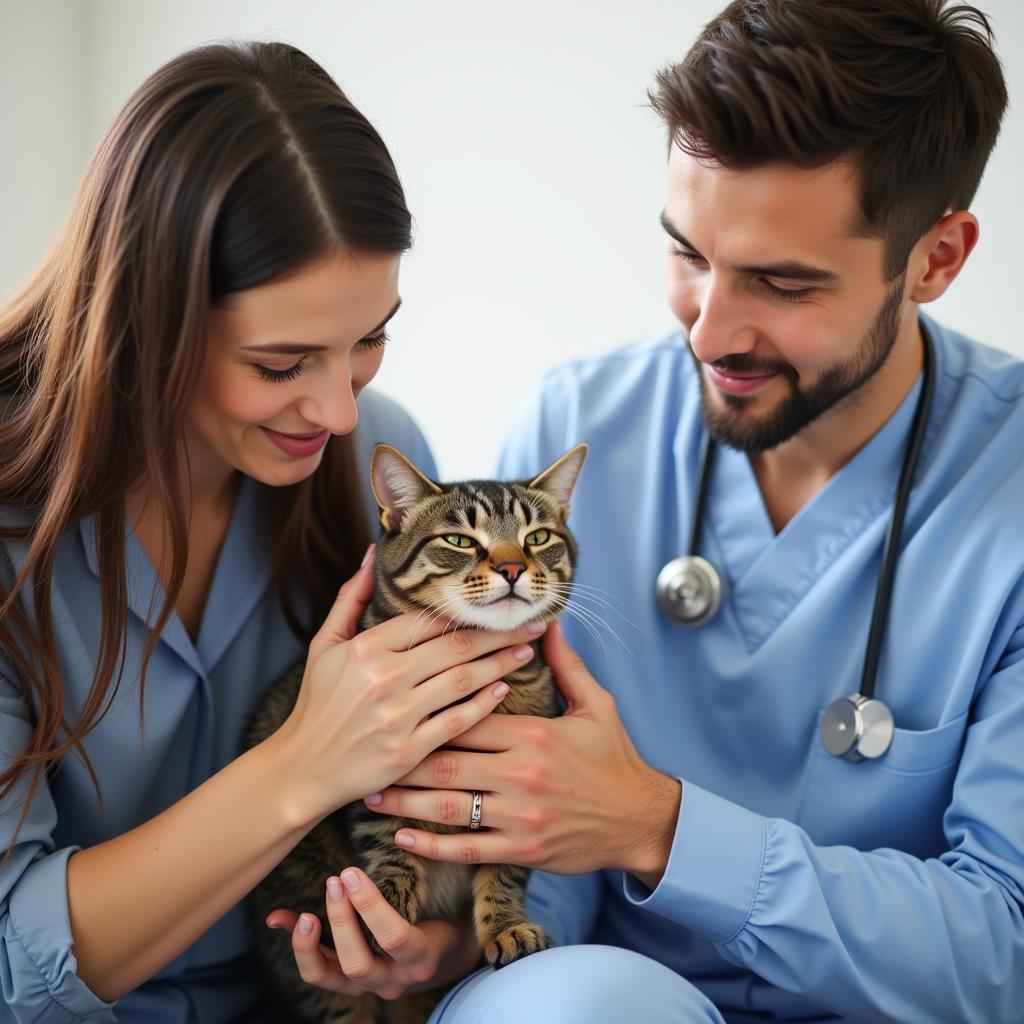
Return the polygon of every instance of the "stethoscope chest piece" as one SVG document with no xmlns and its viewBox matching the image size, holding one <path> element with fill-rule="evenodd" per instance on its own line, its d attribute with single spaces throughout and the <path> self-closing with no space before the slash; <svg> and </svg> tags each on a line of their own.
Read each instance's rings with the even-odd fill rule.
<svg viewBox="0 0 1024 1024">
<path fill-rule="evenodd" d="M 702 626 L 713 618 L 721 603 L 723 595 L 723 588 L 720 576 L 712 565 L 705 559 L 697 555 L 688 555 L 673 560 L 666 564 L 658 575 L 656 587 L 659 604 L 667 616 L 683 626 L 694 628 Z"/>
<path fill-rule="evenodd" d="M 830 754 L 853 762 L 880 757 L 888 750 L 893 737 L 894 719 L 888 707 L 881 700 L 865 697 L 860 693 L 834 701 L 827 709 L 820 728 L 820 737 L 825 750 Z"/>
</svg>

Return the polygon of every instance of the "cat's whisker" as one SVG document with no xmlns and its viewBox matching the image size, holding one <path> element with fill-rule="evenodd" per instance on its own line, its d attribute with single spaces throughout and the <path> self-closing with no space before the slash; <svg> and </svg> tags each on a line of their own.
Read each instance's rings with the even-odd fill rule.
<svg viewBox="0 0 1024 1024">
<path fill-rule="evenodd" d="M 591 636 L 600 647 L 603 656 L 607 656 L 607 648 L 603 637 L 597 627 L 586 618 L 577 608 L 566 605 L 564 613 L 569 615 L 576 619 Z"/>
<path fill-rule="evenodd" d="M 613 593 L 606 590 L 578 582 L 574 580 L 570 583 L 563 581 L 554 581 L 557 585 L 564 586 L 571 586 L 574 590 L 586 592 L 599 598 L 619 606 L 623 605 L 622 600 Z"/>
<path fill-rule="evenodd" d="M 595 628 L 599 625 L 613 637 L 626 654 L 635 659 L 637 656 L 610 624 L 597 613 L 575 601 L 566 601 L 565 609 L 568 613 L 573 615 L 582 623 L 586 622 L 592 624 Z M 602 652 L 606 653 L 605 647 L 602 639 Z"/>
<path fill-rule="evenodd" d="M 416 643 L 415 633 L 424 618 L 428 617 L 425 623 L 423 623 L 424 629 L 428 629 L 436 620 L 446 614 L 449 609 L 457 607 L 460 600 L 455 596 L 448 596 L 439 601 L 424 607 L 423 611 L 418 615 L 411 628 L 413 636 L 406 650 L 410 650 Z M 461 625 L 461 619 L 456 615 L 455 620 Z M 447 632 L 449 626 L 445 626 L 442 636 Z"/>
<path fill-rule="evenodd" d="M 580 593 L 580 589 L 585 589 L 574 583 L 550 582 L 549 587 L 555 594 L 573 594 L 579 601 L 588 600 L 596 602 L 608 611 L 617 615 L 639 632 L 645 636 L 651 635 L 638 624 L 631 620 L 623 612 L 595 594 L 585 593 Z"/>
</svg>

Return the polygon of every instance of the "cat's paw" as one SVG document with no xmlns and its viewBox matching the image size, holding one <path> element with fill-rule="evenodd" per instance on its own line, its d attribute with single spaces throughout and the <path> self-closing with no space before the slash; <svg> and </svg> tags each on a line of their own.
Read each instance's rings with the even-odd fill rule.
<svg viewBox="0 0 1024 1024">
<path fill-rule="evenodd" d="M 415 887 L 415 882 L 403 875 L 397 874 L 373 880 L 384 898 L 403 918 L 415 925 L 418 921 L 421 905 L 421 896 Z M 365 933 L 371 949 L 377 956 L 388 956 L 367 928 Z"/>
<path fill-rule="evenodd" d="M 496 934 L 484 944 L 484 954 L 488 962 L 497 969 L 523 957 L 548 948 L 550 943 L 544 930 L 538 925 L 526 923 L 510 927 Z"/>
</svg>

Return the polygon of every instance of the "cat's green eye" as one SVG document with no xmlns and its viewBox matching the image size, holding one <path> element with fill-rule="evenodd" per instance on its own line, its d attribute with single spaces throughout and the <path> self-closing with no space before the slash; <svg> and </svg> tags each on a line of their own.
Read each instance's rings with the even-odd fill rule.
<svg viewBox="0 0 1024 1024">
<path fill-rule="evenodd" d="M 456 534 L 443 535 L 443 539 L 449 544 L 457 548 L 466 549 L 474 546 L 474 541 L 468 536 Z"/>
<path fill-rule="evenodd" d="M 530 533 L 525 539 L 526 545 L 535 547 L 542 545 L 549 539 L 550 534 L 547 529 L 539 529 Z"/>
</svg>

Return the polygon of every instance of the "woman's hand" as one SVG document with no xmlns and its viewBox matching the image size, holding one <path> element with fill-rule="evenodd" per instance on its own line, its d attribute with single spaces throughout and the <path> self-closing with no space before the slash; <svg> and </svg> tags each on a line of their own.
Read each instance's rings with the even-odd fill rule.
<svg viewBox="0 0 1024 1024">
<path fill-rule="evenodd" d="M 539 624 L 504 633 L 473 630 L 451 631 L 450 621 L 407 613 L 357 635 L 358 621 L 373 591 L 372 555 L 342 588 L 332 609 L 312 642 L 296 704 L 286 721 L 265 743 L 274 747 L 286 784 L 280 788 L 288 795 L 285 816 L 296 826 L 310 826 L 341 806 L 391 784 L 432 752 L 489 715 L 508 691 L 507 684 L 497 682 L 534 656 L 527 643 L 545 629 Z"/>
<path fill-rule="evenodd" d="M 630 871 L 653 889 L 666 866 L 680 807 L 680 784 L 647 765 L 633 746 L 618 715 L 614 700 L 595 680 L 565 641 L 560 625 L 554 623 L 544 640 L 544 655 L 569 706 L 565 715 L 556 719 L 494 714 L 453 741 L 459 749 L 434 752 L 390 789 L 367 798 L 366 806 L 380 813 L 465 827 L 469 823 L 473 790 L 483 792 L 481 831 L 443 835 L 405 827 L 396 833 L 396 843 L 423 857 L 461 863 L 510 863 L 569 875 L 607 867 Z"/>
<path fill-rule="evenodd" d="M 443 921 L 426 921 L 414 927 L 386 902 L 370 878 L 357 868 L 348 868 L 339 876 L 327 879 L 326 909 L 335 946 L 334 951 L 320 944 L 321 924 L 314 914 L 296 915 L 293 911 L 279 908 L 266 917 L 268 927 L 290 930 L 296 966 L 304 982 L 356 997 L 370 991 L 390 1001 L 405 993 L 449 984 L 469 973 L 479 961 L 480 953 L 470 922 L 461 927 Z M 361 917 L 387 956 L 373 954 L 358 923 Z"/>
</svg>

